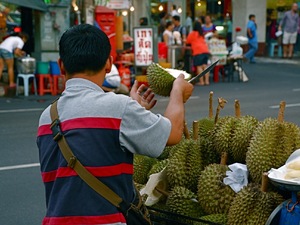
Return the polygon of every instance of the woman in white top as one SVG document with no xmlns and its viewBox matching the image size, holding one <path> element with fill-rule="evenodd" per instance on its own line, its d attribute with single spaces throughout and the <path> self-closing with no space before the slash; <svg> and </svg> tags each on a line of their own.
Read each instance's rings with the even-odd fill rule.
<svg viewBox="0 0 300 225">
<path fill-rule="evenodd" d="M 17 35 L 19 36 L 12 36 L 5 39 L 0 45 L 0 78 L 1 80 L 3 70 L 4 68 L 4 63 L 8 64 L 7 65 L 8 72 L 9 78 L 9 86 L 12 88 L 16 86 L 14 82 L 14 54 L 18 57 L 24 56 L 26 54 L 25 53 L 22 49 L 25 43 L 28 39 L 28 35 L 22 32 Z"/>
<path fill-rule="evenodd" d="M 166 24 L 166 28 L 164 32 L 163 33 L 163 42 L 168 46 L 172 45 L 176 42 L 174 42 L 173 30 L 174 26 L 172 22 L 170 21 L 169 20 Z"/>
</svg>

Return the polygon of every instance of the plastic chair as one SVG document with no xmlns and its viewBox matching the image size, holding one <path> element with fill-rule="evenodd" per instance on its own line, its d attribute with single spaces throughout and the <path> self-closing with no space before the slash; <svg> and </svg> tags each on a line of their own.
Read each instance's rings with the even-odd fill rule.
<svg viewBox="0 0 300 225">
<path fill-rule="evenodd" d="M 38 74 L 39 82 L 39 95 L 43 96 L 46 93 L 51 93 L 53 96 L 53 79 L 51 75 L 49 74 Z"/>
<path fill-rule="evenodd" d="M 282 57 L 282 47 L 280 44 L 279 46 L 277 42 L 271 42 L 269 48 L 269 55 L 270 57 L 274 57 L 274 53 L 276 46 L 277 48 L 277 55 L 278 57 Z"/>
<path fill-rule="evenodd" d="M 53 80 L 53 84 L 52 95 L 56 95 L 62 93 L 65 87 L 65 76 L 63 75 L 54 75 L 52 76 Z M 63 80 L 62 81 L 62 85 L 63 84 L 60 89 L 59 83 L 59 79 Z"/>
<path fill-rule="evenodd" d="M 216 65 L 213 72 L 213 78 L 214 82 L 219 82 L 219 74 L 221 73 L 223 80 L 224 81 L 225 72 L 224 67 L 224 65 Z"/>
<path fill-rule="evenodd" d="M 24 87 L 24 96 L 29 96 L 29 79 L 31 78 L 33 79 L 34 91 L 35 95 L 37 95 L 37 88 L 36 79 L 34 74 L 18 74 L 17 77 L 16 92 L 16 96 L 18 96 L 19 92 L 19 79 L 21 78 L 23 79 Z"/>
<path fill-rule="evenodd" d="M 58 63 L 55 61 L 51 61 L 49 62 L 50 68 L 50 72 L 52 76 L 53 82 L 53 84 L 52 95 L 56 95 L 62 93 L 63 89 L 64 91 L 65 83 L 65 76 L 60 74 L 62 73 L 61 72 Z M 62 84 L 63 84 L 60 89 L 59 83 L 59 80 L 62 80 Z"/>
</svg>

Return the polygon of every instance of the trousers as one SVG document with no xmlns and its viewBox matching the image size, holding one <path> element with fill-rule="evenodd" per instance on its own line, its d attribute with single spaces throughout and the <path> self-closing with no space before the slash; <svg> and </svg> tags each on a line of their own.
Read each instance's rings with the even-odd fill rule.
<svg viewBox="0 0 300 225">
<path fill-rule="evenodd" d="M 258 43 L 256 42 L 249 42 L 249 48 L 248 52 L 244 55 L 247 59 L 249 59 L 250 62 L 255 62 L 254 58 L 256 51 L 257 53 L 258 47 Z"/>
</svg>

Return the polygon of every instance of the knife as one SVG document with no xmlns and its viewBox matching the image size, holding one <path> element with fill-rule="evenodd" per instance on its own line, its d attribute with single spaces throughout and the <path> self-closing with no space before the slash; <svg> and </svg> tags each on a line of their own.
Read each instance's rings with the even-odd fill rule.
<svg viewBox="0 0 300 225">
<path fill-rule="evenodd" d="M 197 79 L 205 75 L 206 74 L 216 66 L 219 61 L 218 59 L 217 61 L 216 61 L 209 66 L 199 74 L 194 77 L 187 82 L 194 84 Z"/>
</svg>

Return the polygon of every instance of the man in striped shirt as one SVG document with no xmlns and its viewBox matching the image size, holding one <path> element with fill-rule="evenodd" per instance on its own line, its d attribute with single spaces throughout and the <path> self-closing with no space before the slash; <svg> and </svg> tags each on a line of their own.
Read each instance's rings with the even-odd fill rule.
<svg viewBox="0 0 300 225">
<path fill-rule="evenodd" d="M 132 178 L 133 170 L 133 154 L 140 154 L 158 158 L 166 145 L 173 145 L 179 142 L 182 135 L 184 116 L 184 104 L 192 94 L 193 86 L 184 80 L 182 75 L 174 81 L 169 103 L 163 116 L 154 114 L 149 111 L 155 104 L 154 94 L 150 90 L 144 91 L 144 87 L 138 87 L 136 82 L 133 86 L 130 97 L 104 92 L 101 87 L 105 76 L 111 70 L 112 60 L 110 56 L 111 47 L 108 39 L 104 32 L 90 25 L 85 24 L 70 28 L 62 36 L 59 45 L 59 51 L 60 57 L 58 61 L 62 72 L 67 77 L 66 88 L 58 102 L 58 112 L 61 124 L 61 128 L 70 147 L 78 159 L 90 172 L 113 190 L 127 202 L 132 202 L 135 197 Z M 72 168 L 68 167 L 66 162 L 62 155 L 57 143 L 53 140 L 50 126 L 51 122 L 49 105 L 42 114 L 39 121 L 37 144 L 39 149 L 42 177 L 45 187 L 47 212 L 42 225 L 67 225 L 126 224 L 125 218 L 115 207 L 89 187 L 76 173 Z"/>
</svg>

